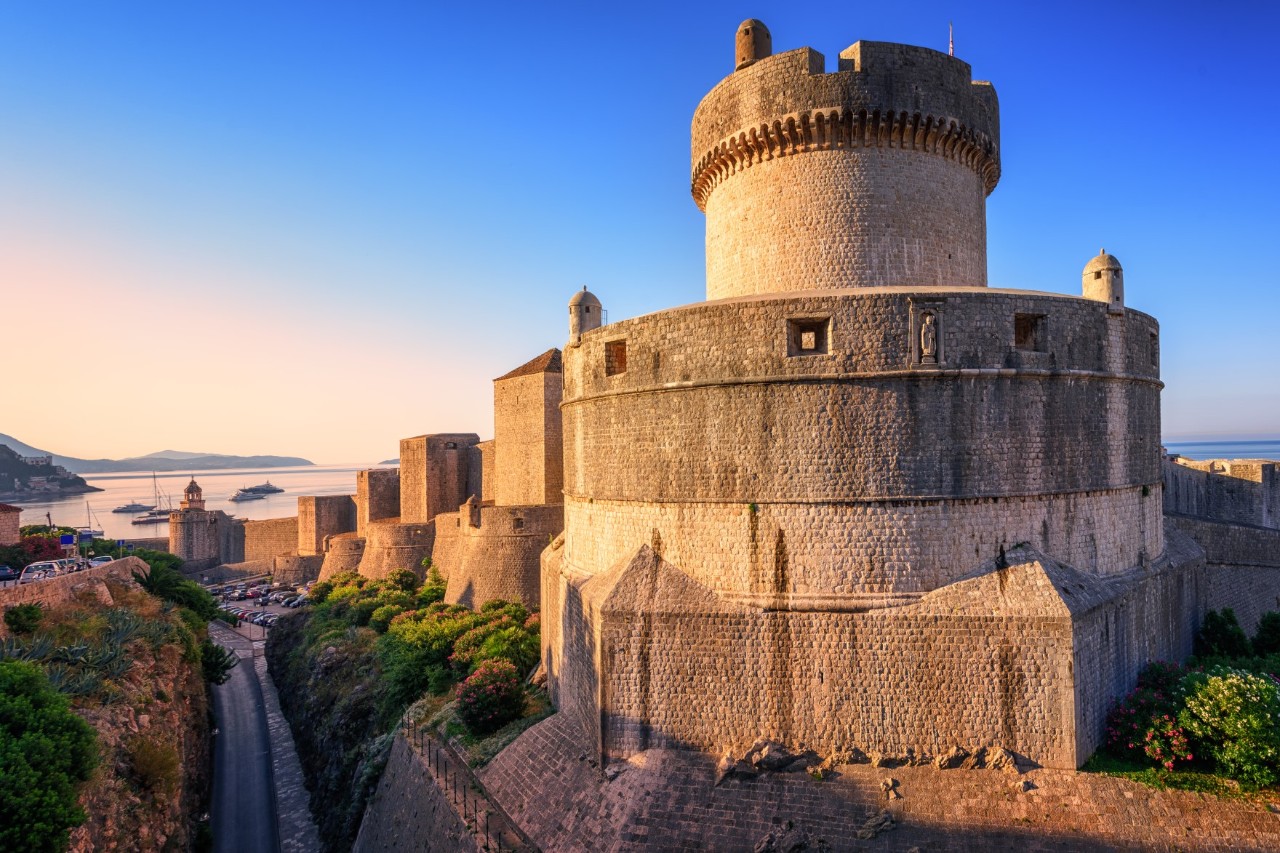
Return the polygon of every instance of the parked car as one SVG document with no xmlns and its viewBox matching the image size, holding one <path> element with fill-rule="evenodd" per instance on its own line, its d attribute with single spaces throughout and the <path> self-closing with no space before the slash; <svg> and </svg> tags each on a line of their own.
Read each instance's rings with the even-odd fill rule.
<svg viewBox="0 0 1280 853">
<path fill-rule="evenodd" d="M 57 561 L 43 561 L 29 564 L 23 571 L 18 582 L 22 584 L 33 582 L 57 576 L 59 573 L 59 566 Z"/>
<path fill-rule="evenodd" d="M 104 555 L 102 556 L 95 557 L 89 560 L 89 566 L 94 567 L 101 566 L 115 561 L 113 557 Z"/>
<path fill-rule="evenodd" d="M 21 574 L 7 565 L 0 565 L 0 582 L 16 581 Z"/>
</svg>

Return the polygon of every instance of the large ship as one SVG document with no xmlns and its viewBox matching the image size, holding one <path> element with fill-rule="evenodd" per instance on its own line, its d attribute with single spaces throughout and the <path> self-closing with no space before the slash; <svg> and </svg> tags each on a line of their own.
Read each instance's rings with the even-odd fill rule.
<svg viewBox="0 0 1280 853">
<path fill-rule="evenodd" d="M 157 508 L 155 505 L 145 505 L 135 501 L 130 503 L 116 507 L 111 511 L 114 513 L 126 513 L 133 514 L 151 511 Z"/>
<path fill-rule="evenodd" d="M 240 493 L 259 495 L 265 495 L 285 492 L 285 490 L 272 484 L 268 480 L 263 484 L 258 485 L 251 487 L 245 487 L 239 490 Z"/>
<path fill-rule="evenodd" d="M 256 492 L 246 488 L 242 488 L 228 499 L 232 502 L 240 502 L 265 499 L 266 494 Z"/>
</svg>

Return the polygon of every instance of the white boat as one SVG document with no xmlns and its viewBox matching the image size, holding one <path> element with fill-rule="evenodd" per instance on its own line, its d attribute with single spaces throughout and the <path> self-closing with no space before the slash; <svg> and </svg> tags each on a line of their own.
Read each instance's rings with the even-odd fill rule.
<svg viewBox="0 0 1280 853">
<path fill-rule="evenodd" d="M 258 493 L 242 488 L 229 498 L 229 502 L 240 502 L 265 499 L 266 494 Z"/>
<path fill-rule="evenodd" d="M 117 507 L 112 510 L 113 513 L 126 513 L 135 514 L 150 511 L 155 509 L 157 505 L 145 505 L 135 501 L 130 503 Z"/>
<path fill-rule="evenodd" d="M 281 493 L 286 490 L 272 484 L 268 480 L 263 484 L 258 485 L 251 487 L 240 488 L 239 492 L 243 493 L 263 495 Z"/>
</svg>

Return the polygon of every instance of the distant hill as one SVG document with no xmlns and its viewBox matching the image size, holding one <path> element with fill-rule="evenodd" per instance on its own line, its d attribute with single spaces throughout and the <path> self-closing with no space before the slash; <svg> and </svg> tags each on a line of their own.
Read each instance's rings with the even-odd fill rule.
<svg viewBox="0 0 1280 853">
<path fill-rule="evenodd" d="M 88 474 L 108 472 L 153 471 L 190 471 L 241 468 L 260 468 L 309 466 L 315 464 L 305 458 L 267 455 L 243 456 L 165 450 L 143 456 L 118 460 L 106 459 L 83 459 L 58 455 L 34 447 L 5 434 L 0 434 L 0 444 L 23 456 L 53 455 L 54 464 L 60 465 L 77 474 Z"/>
<path fill-rule="evenodd" d="M 381 465 L 399 465 L 400 461 L 398 457 L 394 459 L 384 460 L 377 464 Z"/>
</svg>

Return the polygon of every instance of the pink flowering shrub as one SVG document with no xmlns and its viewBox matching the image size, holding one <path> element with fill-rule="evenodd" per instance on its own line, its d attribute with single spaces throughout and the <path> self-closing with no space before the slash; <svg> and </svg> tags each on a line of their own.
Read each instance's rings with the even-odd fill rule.
<svg viewBox="0 0 1280 853">
<path fill-rule="evenodd" d="M 517 670 L 511 662 L 504 659 L 484 660 L 474 672 L 458 686 L 456 695 L 459 718 L 476 734 L 484 734 L 495 730 L 523 714 L 525 697 Z"/>
<path fill-rule="evenodd" d="M 1108 716 L 1106 727 L 1106 746 L 1115 754 L 1141 761 L 1148 760 L 1168 770 L 1174 769 L 1178 762 L 1188 762 L 1194 758 L 1189 737 L 1178 716 L 1183 707 L 1185 696 L 1182 685 L 1186 670 L 1173 664 L 1156 663 L 1151 665 L 1139 676 L 1138 687 L 1116 706 Z"/>
</svg>

